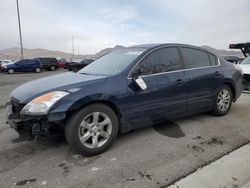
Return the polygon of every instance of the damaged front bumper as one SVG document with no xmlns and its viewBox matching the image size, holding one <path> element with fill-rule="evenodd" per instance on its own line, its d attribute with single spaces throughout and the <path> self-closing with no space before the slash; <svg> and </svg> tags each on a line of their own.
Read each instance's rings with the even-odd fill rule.
<svg viewBox="0 0 250 188">
<path fill-rule="evenodd" d="M 23 104 L 19 104 L 15 102 L 12 101 L 8 103 L 7 104 L 6 110 L 7 114 L 7 122 L 10 126 L 12 128 L 17 131 L 20 135 L 23 134 L 29 135 L 29 140 L 42 137 L 47 137 L 63 135 L 64 133 L 64 124 L 66 116 L 65 112 L 51 114 L 40 116 L 31 116 L 21 115 L 20 113 L 22 109 L 24 106 Z"/>
</svg>

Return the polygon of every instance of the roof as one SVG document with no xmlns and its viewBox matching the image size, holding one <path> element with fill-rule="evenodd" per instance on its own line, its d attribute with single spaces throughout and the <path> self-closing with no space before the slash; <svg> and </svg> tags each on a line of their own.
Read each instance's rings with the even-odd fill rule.
<svg viewBox="0 0 250 188">
<path fill-rule="evenodd" d="M 179 43 L 154 43 L 150 44 L 145 44 L 130 46 L 126 48 L 141 48 L 152 49 L 164 46 L 176 46 L 189 47 L 199 49 L 210 53 L 216 55 L 214 56 L 218 56 L 216 54 L 202 47 L 192 45 Z"/>
</svg>

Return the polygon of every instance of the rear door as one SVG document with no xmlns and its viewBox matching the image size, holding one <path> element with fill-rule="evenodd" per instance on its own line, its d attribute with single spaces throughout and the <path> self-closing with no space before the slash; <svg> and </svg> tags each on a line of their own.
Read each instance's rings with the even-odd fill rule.
<svg viewBox="0 0 250 188">
<path fill-rule="evenodd" d="M 27 71 L 34 71 L 36 67 L 36 60 L 28 60 L 27 63 Z"/>
<path fill-rule="evenodd" d="M 182 47 L 181 50 L 184 63 L 186 78 L 187 76 L 187 84 L 186 82 L 187 88 L 188 100 L 187 111 L 201 111 L 206 110 L 212 107 L 214 97 L 214 93 L 216 89 L 220 86 L 220 81 L 223 77 L 221 73 L 220 68 L 218 64 L 218 58 L 215 56 L 205 51 L 199 49 L 187 47 Z"/>
</svg>

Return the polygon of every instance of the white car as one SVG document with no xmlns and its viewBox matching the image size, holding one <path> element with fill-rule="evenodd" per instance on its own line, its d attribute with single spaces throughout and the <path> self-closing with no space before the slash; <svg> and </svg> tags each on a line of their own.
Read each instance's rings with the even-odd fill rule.
<svg viewBox="0 0 250 188">
<path fill-rule="evenodd" d="M 244 83 L 244 89 L 250 91 L 250 56 L 248 57 L 241 62 L 241 64 L 237 65 L 242 69 L 243 73 L 244 80 L 243 85 Z"/>
</svg>

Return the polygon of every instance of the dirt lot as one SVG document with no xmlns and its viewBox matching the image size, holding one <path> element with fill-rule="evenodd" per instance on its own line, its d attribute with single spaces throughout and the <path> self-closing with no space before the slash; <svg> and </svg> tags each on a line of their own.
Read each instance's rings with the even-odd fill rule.
<svg viewBox="0 0 250 188">
<path fill-rule="evenodd" d="M 164 187 L 204 165 L 249 142 L 250 138 L 250 94 L 243 94 L 238 101 L 234 104 L 230 113 L 224 117 L 214 117 L 207 113 L 193 116 L 176 121 L 149 127 L 130 132 L 119 136 L 112 148 L 107 152 L 101 155 L 87 158 L 79 155 L 70 150 L 65 142 L 48 142 L 38 143 L 34 141 L 31 142 L 18 140 L 18 134 L 5 123 L 5 105 L 8 100 L 8 96 L 13 89 L 23 83 L 41 77 L 62 72 L 61 70 L 54 72 L 45 72 L 38 74 L 28 74 L 0 75 L 0 187 L 138 187 Z"/>
</svg>

